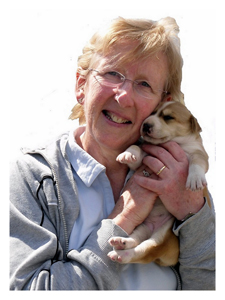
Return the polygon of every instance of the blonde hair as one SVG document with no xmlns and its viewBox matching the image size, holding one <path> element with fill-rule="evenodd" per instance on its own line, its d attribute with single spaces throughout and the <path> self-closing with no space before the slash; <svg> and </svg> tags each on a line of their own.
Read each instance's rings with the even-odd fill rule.
<svg viewBox="0 0 225 300">
<path fill-rule="evenodd" d="M 139 60 L 144 60 L 159 52 L 163 52 L 167 56 L 169 72 L 166 89 L 175 101 L 183 102 L 183 95 L 181 91 L 182 70 L 183 62 L 180 51 L 180 40 L 178 36 L 179 28 L 175 20 L 170 17 L 164 18 L 158 21 L 154 21 L 141 19 L 126 19 L 119 17 L 111 22 L 109 27 L 94 34 L 83 50 L 83 54 L 78 59 L 78 72 L 85 77 L 88 72 L 88 68 L 91 68 L 96 58 L 96 54 L 103 56 L 110 54 L 112 54 L 112 60 L 117 62 L 117 65 Z M 85 117 L 84 115 L 83 106 L 78 103 L 72 110 L 70 117 L 72 119 L 79 118 L 79 123 L 81 124 L 85 123 Z M 123 56 L 116 51 L 116 45 L 126 43 L 129 41 L 134 42 L 134 47 Z"/>
</svg>

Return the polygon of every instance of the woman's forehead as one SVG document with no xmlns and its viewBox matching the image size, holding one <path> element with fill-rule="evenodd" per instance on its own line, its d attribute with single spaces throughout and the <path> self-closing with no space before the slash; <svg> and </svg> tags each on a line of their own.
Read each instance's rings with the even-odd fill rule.
<svg viewBox="0 0 225 300">
<path fill-rule="evenodd" d="M 120 51 L 122 52 L 112 53 L 105 56 L 101 55 L 99 55 L 96 57 L 94 65 L 92 67 L 98 68 L 102 70 L 102 71 L 110 69 L 117 69 L 121 71 L 130 69 L 135 70 L 138 72 L 142 72 L 146 70 L 147 72 L 147 70 L 151 71 L 157 69 L 159 73 L 160 71 L 168 73 L 168 62 L 167 58 L 165 54 L 161 52 L 155 54 L 147 58 L 141 58 L 127 61 L 129 60 L 124 59 L 124 51 Z"/>
</svg>

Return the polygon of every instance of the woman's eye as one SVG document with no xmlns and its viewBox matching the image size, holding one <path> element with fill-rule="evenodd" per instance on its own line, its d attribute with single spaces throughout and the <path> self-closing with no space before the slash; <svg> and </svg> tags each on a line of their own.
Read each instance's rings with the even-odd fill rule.
<svg viewBox="0 0 225 300">
<path fill-rule="evenodd" d="M 108 72 L 105 74 L 109 76 L 120 77 L 120 74 L 118 72 L 114 71 L 109 71 L 111 72 Z"/>
<path fill-rule="evenodd" d="M 149 82 L 143 81 L 139 82 L 138 81 L 138 85 L 142 87 L 152 88 L 151 87 L 148 83 Z"/>
<path fill-rule="evenodd" d="M 122 81 L 122 77 L 121 74 L 115 71 L 108 71 L 110 72 L 106 72 L 103 77 L 110 82 L 118 84 L 119 83 Z"/>
</svg>

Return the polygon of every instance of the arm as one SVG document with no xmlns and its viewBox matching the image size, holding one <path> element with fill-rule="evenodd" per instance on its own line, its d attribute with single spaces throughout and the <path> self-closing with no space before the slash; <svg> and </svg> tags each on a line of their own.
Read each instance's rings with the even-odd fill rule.
<svg viewBox="0 0 225 300">
<path fill-rule="evenodd" d="M 157 195 L 154 193 L 136 183 L 135 177 L 133 175 L 127 183 L 123 190 L 121 197 L 117 201 L 114 209 L 108 218 L 114 220 L 114 222 L 130 235 L 136 227 L 142 223 L 147 217 L 151 211 L 154 205 Z"/>
<path fill-rule="evenodd" d="M 121 265 L 112 263 L 106 254 L 112 249 L 108 243 L 108 239 L 115 235 L 127 236 L 128 235 L 111 220 L 103 220 L 91 234 L 86 241 L 85 244 L 79 251 L 73 250 L 66 254 L 63 247 L 63 232 L 61 226 L 62 221 L 60 218 L 58 207 L 54 205 L 56 198 L 54 191 L 53 181 L 51 180 L 41 187 L 43 196 L 52 200 L 52 205 L 44 207 L 44 202 L 40 206 L 40 202 L 36 195 L 40 183 L 37 174 L 33 174 L 32 168 L 24 167 L 24 163 L 19 163 L 13 167 L 11 174 L 11 207 L 10 240 L 11 246 L 10 257 L 10 289 L 24 290 L 90 290 L 103 289 L 107 290 L 116 288 L 118 281 L 118 274 L 121 270 Z M 49 170 L 45 169 L 45 173 Z"/>
<path fill-rule="evenodd" d="M 179 269 L 182 282 L 182 289 L 187 290 L 215 290 L 215 215 L 213 210 L 209 207 L 207 201 L 202 209 L 196 214 L 180 225 L 176 226 L 176 222 L 174 228 L 174 233 L 179 236 L 180 244 Z"/>
<path fill-rule="evenodd" d="M 152 177 L 147 178 L 138 174 L 134 175 L 137 183 L 149 190 L 157 193 L 169 212 L 175 216 L 177 220 L 182 220 L 191 212 L 196 214 L 186 221 L 177 228 L 175 232 L 179 236 L 180 242 L 180 272 L 183 289 L 197 289 L 201 290 L 214 288 L 215 272 L 214 258 L 215 254 L 214 241 L 215 243 L 215 232 L 214 227 L 215 217 L 213 211 L 204 200 L 202 190 L 194 192 L 186 189 L 186 183 L 188 172 L 188 161 L 186 155 L 179 145 L 173 142 L 169 142 L 159 146 L 152 146 L 154 145 L 145 146 L 145 151 L 151 155 L 144 158 L 143 162 L 146 166 L 156 174 L 164 164 L 167 167 L 162 171 L 158 177 Z"/>
</svg>

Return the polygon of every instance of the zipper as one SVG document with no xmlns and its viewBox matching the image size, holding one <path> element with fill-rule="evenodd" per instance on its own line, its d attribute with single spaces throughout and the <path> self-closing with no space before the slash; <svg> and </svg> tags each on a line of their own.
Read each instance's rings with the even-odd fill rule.
<svg viewBox="0 0 225 300">
<path fill-rule="evenodd" d="M 38 154 L 42 156 L 46 161 L 50 167 L 51 170 L 53 174 L 54 179 L 55 179 L 58 196 L 59 208 L 60 213 L 62 222 L 63 224 L 64 233 L 65 239 L 65 253 L 64 258 L 66 258 L 66 254 L 68 253 L 69 245 L 68 238 L 67 227 L 64 215 L 62 209 L 62 201 L 59 188 L 58 179 L 54 171 L 53 165 L 51 164 L 44 154 L 40 152 L 35 150 L 34 152 L 30 151 L 26 151 L 27 154 Z"/>
<path fill-rule="evenodd" d="M 171 267 L 171 269 L 174 273 L 176 277 L 177 281 L 177 290 L 181 290 L 182 288 L 181 279 L 179 274 L 175 268 L 171 266 L 170 269 Z"/>
<path fill-rule="evenodd" d="M 58 179 L 54 172 L 54 169 L 53 169 L 51 164 L 49 164 L 52 170 L 53 174 L 53 175 L 55 178 L 57 190 L 58 195 L 59 209 L 60 212 L 63 225 L 65 238 L 65 257 L 68 252 L 69 246 L 68 238 L 67 227 L 64 214 L 63 215 L 62 206 L 62 202 L 59 188 Z"/>
</svg>

